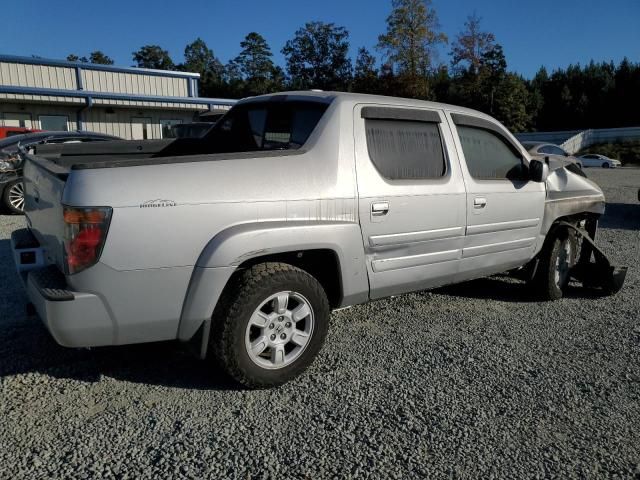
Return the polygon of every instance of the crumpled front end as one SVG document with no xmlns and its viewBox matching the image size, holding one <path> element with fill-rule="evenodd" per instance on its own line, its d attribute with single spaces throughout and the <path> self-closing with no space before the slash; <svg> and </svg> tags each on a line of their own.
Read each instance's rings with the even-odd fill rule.
<svg viewBox="0 0 640 480">
<path fill-rule="evenodd" d="M 605 212 L 605 197 L 599 186 L 587 178 L 573 173 L 564 168 L 559 168 L 551 172 L 546 182 L 547 192 L 543 224 L 541 230 L 541 235 L 546 236 L 552 226 L 558 219 L 576 216 L 582 214 L 590 214 L 597 218 Z"/>
<path fill-rule="evenodd" d="M 598 219 L 605 211 L 606 200 L 603 193 L 599 186 L 584 176 L 576 174 L 564 168 L 560 168 L 552 171 L 546 183 L 547 187 L 547 196 L 545 204 L 545 214 L 541 234 L 546 236 L 552 228 L 566 228 L 578 237 L 582 238 L 580 254 L 571 271 L 571 276 L 585 287 L 590 288 L 599 288 L 606 294 L 615 294 L 622 288 L 627 272 L 627 267 L 613 266 L 605 254 L 595 243 Z"/>
</svg>

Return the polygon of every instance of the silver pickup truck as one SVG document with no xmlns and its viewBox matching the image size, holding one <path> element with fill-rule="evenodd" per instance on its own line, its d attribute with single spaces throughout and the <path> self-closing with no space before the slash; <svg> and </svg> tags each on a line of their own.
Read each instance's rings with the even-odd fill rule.
<svg viewBox="0 0 640 480">
<path fill-rule="evenodd" d="M 598 218 L 605 209 L 603 193 L 595 184 L 560 163 L 534 159 L 498 121 L 478 112 L 453 106 L 404 99 L 330 92 L 292 92 L 241 100 L 203 139 L 180 139 L 137 156 L 110 156 L 109 147 L 63 146 L 53 151 L 43 148 L 25 156 L 26 213 L 28 228 L 13 233 L 12 243 L 19 272 L 24 280 L 32 306 L 58 343 L 72 348 L 176 340 L 196 342 L 202 357 L 212 356 L 239 382 L 250 387 L 274 386 L 299 375 L 318 353 L 328 330 L 330 311 L 387 296 L 454 283 L 511 270 L 530 280 L 527 285 L 544 299 L 558 299 L 572 277 L 613 293 L 621 287 L 626 269 L 612 267 L 593 242 Z"/>
</svg>

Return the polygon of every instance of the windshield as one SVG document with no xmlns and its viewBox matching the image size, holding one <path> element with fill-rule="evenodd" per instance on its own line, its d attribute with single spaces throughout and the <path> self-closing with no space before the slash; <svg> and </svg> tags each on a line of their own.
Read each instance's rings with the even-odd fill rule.
<svg viewBox="0 0 640 480">
<path fill-rule="evenodd" d="M 212 142 L 213 149 L 218 152 L 241 152 L 267 150 L 275 150 L 298 149 L 306 142 L 328 107 L 328 104 L 308 101 L 269 101 L 265 102 L 254 102 L 236 106 L 219 121 L 204 138 Z"/>
</svg>

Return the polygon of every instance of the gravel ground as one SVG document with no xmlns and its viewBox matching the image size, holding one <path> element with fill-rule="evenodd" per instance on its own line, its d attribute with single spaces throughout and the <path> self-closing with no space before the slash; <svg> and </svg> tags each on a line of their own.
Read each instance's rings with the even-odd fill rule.
<svg viewBox="0 0 640 480">
<path fill-rule="evenodd" d="M 11 230 L 23 226 L 21 218 L 0 215 L 0 478 L 148 478 L 152 477 L 219 478 L 404 478 L 427 477 L 531 478 L 640 477 L 640 221 L 636 192 L 640 184 L 640 169 L 590 170 L 588 174 L 602 185 L 610 202 L 598 241 L 617 263 L 631 266 L 625 287 L 616 297 L 604 297 L 576 288 L 562 301 L 541 304 L 531 300 L 523 284 L 501 276 L 432 291 L 401 296 L 335 313 L 325 349 L 306 375 L 281 388 L 267 391 L 241 391 L 216 371 L 170 344 L 79 350 L 57 347 L 37 319 L 24 315 L 25 297 L 14 272 L 8 244 Z"/>
</svg>

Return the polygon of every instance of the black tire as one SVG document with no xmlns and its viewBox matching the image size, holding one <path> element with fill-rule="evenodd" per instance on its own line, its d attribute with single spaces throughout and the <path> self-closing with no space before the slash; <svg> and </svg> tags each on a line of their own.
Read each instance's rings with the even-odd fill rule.
<svg viewBox="0 0 640 480">
<path fill-rule="evenodd" d="M 8 183 L 5 186 L 2 197 L 3 203 L 6 209 L 11 213 L 20 215 L 24 215 L 24 183 L 21 177 Z M 19 192 L 17 191 L 21 191 L 22 198 L 21 203 L 16 203 L 16 196 Z"/>
<path fill-rule="evenodd" d="M 329 325 L 330 307 L 325 291 L 317 280 L 306 272 L 294 266 L 282 263 L 264 263 L 236 273 L 226 287 L 214 312 L 212 320 L 212 329 L 209 341 L 209 350 L 228 374 L 241 384 L 250 388 L 261 388 L 278 386 L 302 374 L 319 352 L 324 342 Z M 273 369 L 264 368 L 253 361 L 248 352 L 245 340 L 248 335 L 249 323 L 253 314 L 270 296 L 283 291 L 297 292 L 309 302 L 313 317 L 313 329 L 305 346 L 297 358 L 287 365 Z"/>
<path fill-rule="evenodd" d="M 610 166 L 608 162 L 604 162 L 602 165 L 602 168 L 610 168 Z"/>
<path fill-rule="evenodd" d="M 538 295 L 543 300 L 557 300 L 563 297 L 564 291 L 569 283 L 570 277 L 569 271 L 575 264 L 577 256 L 577 242 L 574 234 L 563 228 L 550 233 L 539 255 L 539 264 L 533 282 L 534 289 Z M 563 269 L 565 264 L 564 259 L 568 260 L 568 271 L 559 274 L 560 280 L 556 274 L 559 270 L 558 263 L 560 263 Z M 568 244 L 569 253 L 567 256 L 565 248 Z M 558 261 L 561 254 L 564 257 Z"/>
</svg>

